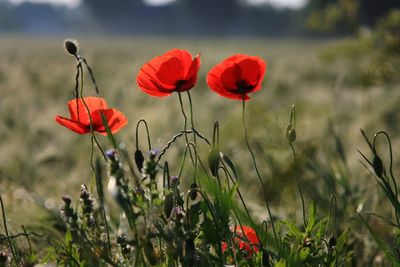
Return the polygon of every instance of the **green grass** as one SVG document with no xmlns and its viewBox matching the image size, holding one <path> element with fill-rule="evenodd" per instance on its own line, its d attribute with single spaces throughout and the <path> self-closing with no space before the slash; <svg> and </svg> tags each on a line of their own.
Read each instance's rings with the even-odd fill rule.
<svg viewBox="0 0 400 267">
<path fill-rule="evenodd" d="M 282 219 L 294 219 L 301 224 L 301 203 L 296 184 L 297 177 L 304 192 L 307 206 L 312 199 L 316 201 L 322 213 L 327 214 L 330 194 L 335 194 L 338 199 L 338 222 L 341 232 L 349 229 L 357 265 L 371 264 L 377 255 L 383 255 L 369 236 L 366 228 L 362 228 L 355 212 L 359 205 L 363 205 L 365 211 L 377 212 L 386 217 L 392 216 L 389 204 L 372 177 L 359 162 L 361 158 L 355 150 L 369 151 L 358 129 L 363 128 L 370 135 L 380 129 L 386 130 L 393 136 L 395 152 L 399 144 L 399 85 L 382 85 L 367 87 L 354 83 L 348 62 L 341 60 L 328 64 L 319 59 L 320 51 L 327 48 L 331 42 L 301 40 L 229 39 L 139 38 L 80 38 L 81 52 L 88 60 L 93 69 L 101 93 L 110 104 L 125 113 L 130 124 L 117 135 L 118 140 L 123 141 L 132 154 L 135 148 L 134 135 L 136 122 L 144 117 L 149 123 L 153 146 L 160 148 L 183 126 L 177 95 L 161 99 L 148 97 L 138 87 L 135 80 L 140 66 L 150 59 L 174 47 L 186 49 L 193 54 L 201 53 L 201 67 L 197 87 L 191 90 L 194 103 L 196 128 L 210 138 L 213 121 L 219 120 L 221 129 L 221 150 L 238 164 L 241 178 L 240 187 L 256 218 L 267 219 L 267 214 L 262 204 L 261 190 L 252 169 L 250 158 L 244 145 L 241 124 L 241 102 L 221 98 L 208 89 L 205 82 L 207 71 L 214 65 L 231 54 L 242 53 L 259 56 L 267 61 L 267 72 L 263 87 L 248 103 L 247 115 L 251 144 L 255 149 L 260 168 L 265 180 L 267 196 L 271 202 L 273 214 Z M 4 199 L 10 227 L 13 232 L 19 231 L 21 223 L 35 229 L 51 229 L 52 222 L 47 219 L 48 211 L 57 212 L 61 195 L 78 196 L 80 184 L 94 185 L 89 165 L 90 137 L 77 135 L 56 124 L 53 117 L 58 114 L 67 115 L 67 101 L 73 98 L 75 60 L 63 51 L 63 38 L 34 38 L 10 36 L 1 36 L 0 56 L 0 192 Z M 285 136 L 285 127 L 288 122 L 292 103 L 297 107 L 297 139 L 294 145 L 298 156 L 297 162 L 293 163 L 291 151 Z M 167 156 L 173 175 L 179 171 L 180 153 L 184 147 L 182 142 L 180 147 L 171 150 Z M 390 240 L 390 229 L 379 220 L 366 216 L 372 227 L 386 240 Z M 85 95 L 95 95 L 87 77 Z M 140 145 L 144 148 L 145 140 L 144 134 Z M 106 138 L 100 137 L 102 143 L 107 144 Z M 399 166 L 399 161 L 395 161 L 395 171 Z"/>
</svg>

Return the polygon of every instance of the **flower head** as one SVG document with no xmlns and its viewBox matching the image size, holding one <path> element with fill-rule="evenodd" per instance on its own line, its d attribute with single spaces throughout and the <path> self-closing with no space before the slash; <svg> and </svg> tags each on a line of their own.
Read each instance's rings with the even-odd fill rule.
<svg viewBox="0 0 400 267">
<path fill-rule="evenodd" d="M 220 95 L 228 98 L 240 100 L 248 100 L 249 98 L 248 93 L 259 91 L 261 88 L 261 84 L 263 80 L 266 69 L 266 63 L 260 58 L 256 56 L 249 56 L 241 54 L 236 54 L 226 59 L 212 68 L 207 75 L 207 84 L 211 89 Z"/>
<path fill-rule="evenodd" d="M 137 77 L 137 82 L 139 86 L 143 91 L 152 96 L 162 97 L 167 96 L 174 92 L 183 92 L 191 89 L 195 84 L 197 80 L 197 76 L 200 66 L 200 57 L 198 54 L 193 60 L 191 55 L 186 50 L 173 49 L 160 56 L 157 57 L 151 60 L 142 66 Z"/>
<path fill-rule="evenodd" d="M 98 97 L 86 97 L 82 99 L 79 98 L 68 101 L 68 105 L 71 119 L 57 115 L 55 118 L 56 122 L 79 134 L 85 134 L 90 132 L 90 125 L 92 122 L 93 131 L 96 131 L 103 135 L 107 135 L 106 128 L 104 125 L 102 115 L 104 117 L 112 133 L 116 133 L 127 124 L 128 120 L 120 111 L 112 108 L 108 108 L 105 99 Z"/>
<path fill-rule="evenodd" d="M 237 247 L 244 255 L 247 258 L 251 258 L 253 254 L 253 252 L 258 252 L 260 247 L 260 245 L 259 247 L 260 242 L 256 233 L 254 229 L 250 227 L 246 226 L 242 225 L 244 226 L 237 226 L 234 233 L 235 237 L 234 239 Z M 222 242 L 222 251 L 225 252 L 227 248 L 227 246 L 226 242 Z"/>
</svg>

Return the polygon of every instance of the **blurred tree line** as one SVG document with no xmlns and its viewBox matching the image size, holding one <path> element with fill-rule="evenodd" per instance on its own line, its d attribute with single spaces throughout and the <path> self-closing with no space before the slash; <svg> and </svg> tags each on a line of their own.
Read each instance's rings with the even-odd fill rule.
<svg viewBox="0 0 400 267">
<path fill-rule="evenodd" d="M 320 35 L 320 32 L 338 35 L 356 33 L 360 25 L 371 26 L 391 9 L 400 7 L 400 0 L 387 0 L 383 1 L 369 0 L 310 0 L 302 9 L 277 9 L 268 4 L 256 5 L 250 5 L 244 0 L 179 0 L 163 6 L 148 6 L 141 0 L 82 0 L 81 5 L 74 9 L 44 4 L 25 3 L 18 5 L 13 5 L 4 0 L 0 0 L 0 31 L 12 31 L 54 33 L 74 32 L 95 33 L 104 32 L 118 34 L 183 34 L 206 35 L 246 35 L 269 36 Z"/>
</svg>

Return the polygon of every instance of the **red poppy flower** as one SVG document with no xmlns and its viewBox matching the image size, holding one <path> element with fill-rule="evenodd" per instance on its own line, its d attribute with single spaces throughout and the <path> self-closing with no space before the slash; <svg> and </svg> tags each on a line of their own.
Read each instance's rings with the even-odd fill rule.
<svg viewBox="0 0 400 267">
<path fill-rule="evenodd" d="M 235 235 L 236 237 L 234 238 L 236 245 L 239 249 L 241 251 L 244 253 L 246 258 L 251 258 L 253 254 L 253 252 L 258 252 L 259 250 L 259 244 L 260 242 L 256 233 L 254 229 L 250 227 L 242 225 L 244 226 L 240 227 L 242 226 L 237 226 L 235 231 Z M 222 242 L 222 250 L 224 254 L 225 250 L 226 252 L 227 246 L 226 242 Z"/>
<path fill-rule="evenodd" d="M 166 53 L 151 60 L 142 66 L 137 77 L 137 82 L 139 86 L 143 91 L 152 96 L 162 97 L 170 95 L 173 92 L 183 92 L 192 88 L 196 84 L 197 76 L 200 66 L 200 57 L 198 54 L 193 60 L 191 55 L 185 50 L 174 49 Z"/>
<path fill-rule="evenodd" d="M 84 100 L 88 108 L 87 110 L 81 98 L 70 100 L 68 104 L 71 119 L 66 118 L 58 115 L 55 118 L 56 122 L 79 134 L 85 134 L 90 132 L 90 117 L 92 121 L 93 130 L 98 132 L 103 135 L 107 135 L 105 126 L 103 125 L 102 114 L 104 115 L 110 129 L 112 133 L 116 133 L 127 124 L 128 120 L 120 111 L 112 108 L 108 108 L 105 99 L 98 97 L 85 97 Z"/>
<path fill-rule="evenodd" d="M 233 99 L 243 100 L 248 100 L 249 98 L 247 94 L 261 90 L 261 84 L 263 80 L 266 68 L 266 63 L 261 58 L 254 56 L 249 56 L 241 54 L 236 54 L 226 59 L 211 69 L 207 76 L 207 84 L 211 89 L 222 96 Z"/>
</svg>

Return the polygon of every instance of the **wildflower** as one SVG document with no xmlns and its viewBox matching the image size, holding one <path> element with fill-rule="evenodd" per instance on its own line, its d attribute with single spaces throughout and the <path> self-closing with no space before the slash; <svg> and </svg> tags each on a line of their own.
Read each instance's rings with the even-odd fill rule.
<svg viewBox="0 0 400 267">
<path fill-rule="evenodd" d="M 263 80 L 266 69 L 266 63 L 261 58 L 254 56 L 249 56 L 241 54 L 236 54 L 226 59 L 212 68 L 207 75 L 207 84 L 211 89 L 220 95 L 228 98 L 240 100 L 247 100 L 250 98 L 247 94 L 261 90 L 261 84 Z"/>
<path fill-rule="evenodd" d="M 102 115 L 104 117 L 112 133 L 116 133 L 127 124 L 128 120 L 120 111 L 112 108 L 108 108 L 105 99 L 98 97 L 85 97 L 83 100 L 80 98 L 69 101 L 68 104 L 71 119 L 66 118 L 58 115 L 55 118 L 56 122 L 79 134 L 85 134 L 90 132 L 90 125 L 92 122 L 93 131 L 96 131 L 103 135 L 107 135 L 106 128 L 104 125 Z"/>
<path fill-rule="evenodd" d="M 259 244 L 260 242 L 256 233 L 255 230 L 250 227 L 242 225 L 244 226 L 240 227 L 242 226 L 237 226 L 235 230 L 235 238 L 234 238 L 236 245 L 239 249 L 240 251 L 244 253 L 244 256 L 248 259 L 252 257 L 253 253 L 254 252 L 258 253 L 259 249 Z M 225 252 L 227 248 L 227 246 L 226 242 L 222 242 L 222 251 Z"/>
<path fill-rule="evenodd" d="M 139 86 L 143 91 L 152 96 L 162 97 L 167 96 L 174 92 L 183 92 L 191 89 L 196 84 L 197 76 L 200 66 L 200 57 L 198 54 L 193 60 L 191 54 L 184 50 L 173 49 L 160 56 L 157 57 L 151 60 L 142 66 L 137 77 L 137 82 Z"/>
</svg>

